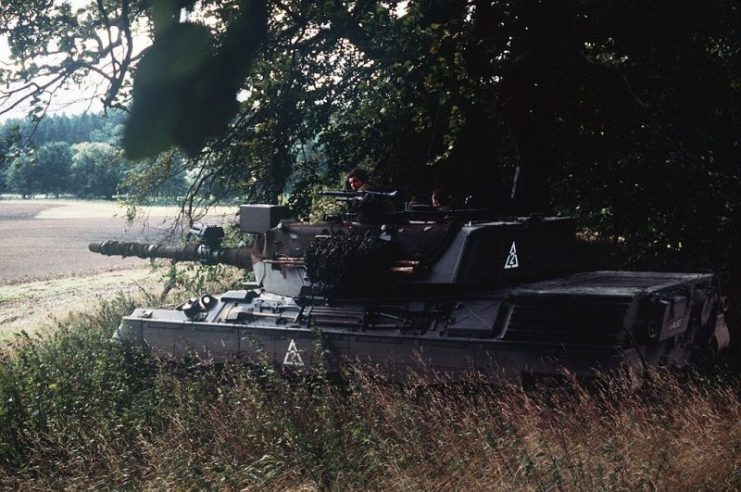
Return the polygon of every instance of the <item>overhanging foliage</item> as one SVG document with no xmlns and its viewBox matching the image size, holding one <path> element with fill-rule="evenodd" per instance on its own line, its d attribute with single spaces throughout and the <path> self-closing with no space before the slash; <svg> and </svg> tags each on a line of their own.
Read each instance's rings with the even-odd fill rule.
<svg viewBox="0 0 741 492">
<path fill-rule="evenodd" d="M 648 3 L 580 1 L 537 2 L 429 0 L 408 2 L 269 0 L 268 37 L 253 63 L 231 60 L 229 68 L 246 75 L 239 111 L 225 133 L 208 140 L 198 155 L 178 170 L 196 177 L 191 196 L 233 196 L 271 202 L 287 195 L 299 213 L 307 213 L 317 187 L 339 184 L 342 172 L 360 164 L 371 170 L 374 178 L 424 202 L 433 188 L 443 186 L 470 204 L 521 213 L 553 210 L 576 214 L 584 226 L 630 247 L 635 261 L 690 267 L 731 258 L 739 239 L 741 92 L 739 2 L 723 0 L 681 5 L 665 0 Z M 137 55 L 124 51 L 131 26 L 147 24 L 154 13 L 147 2 L 98 2 L 82 13 L 27 1 L 19 3 L 35 8 L 32 18 L 21 19 L 22 8 L 3 11 L 1 33 L 10 33 L 15 56 L 31 67 L 39 55 L 64 45 L 68 56 L 54 73 L 85 76 L 94 60 L 111 62 L 94 66 L 108 74 L 106 103 L 127 102 L 131 91 L 124 73 L 136 67 Z M 192 10 L 190 22 L 206 25 L 216 53 L 229 46 L 229 32 L 248 10 L 238 1 L 172 2 L 167 8 L 172 23 L 180 6 Z M 184 109 L 196 104 L 192 91 L 197 85 L 200 96 L 225 95 L 222 85 L 205 80 L 183 92 L 173 86 L 163 109 L 171 109 L 181 97 Z M 169 125 L 192 119 L 196 142 L 215 133 L 199 111 L 185 109 Z M 36 80 L 42 72 L 27 69 L 4 73 L 6 79 Z M 94 42 L 105 31 L 114 32 L 112 44 Z M 149 100 L 134 94 L 135 117 L 137 101 Z"/>
</svg>

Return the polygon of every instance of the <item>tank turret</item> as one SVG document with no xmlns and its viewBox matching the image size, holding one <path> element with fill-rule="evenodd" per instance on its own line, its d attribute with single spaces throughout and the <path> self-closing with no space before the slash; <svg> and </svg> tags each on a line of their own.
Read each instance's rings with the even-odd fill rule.
<svg viewBox="0 0 741 492">
<path fill-rule="evenodd" d="M 622 366 L 637 376 L 650 365 L 682 366 L 721 351 L 729 343 L 717 278 L 713 274 L 606 271 L 574 273 L 575 225 L 569 217 L 498 217 L 481 210 L 413 210 L 376 213 L 371 221 L 363 221 L 354 211 L 311 224 L 290 219 L 285 208 L 271 205 L 244 205 L 240 207 L 240 228 L 256 236 L 252 248 L 223 248 L 223 229 L 200 226 L 190 234 L 198 240 L 178 246 L 109 241 L 90 244 L 91 251 L 106 254 L 227 264 L 254 270 L 257 288 L 192 299 L 175 309 L 138 309 L 122 320 L 115 339 L 142 343 L 155 352 L 177 359 L 191 353 L 216 362 L 238 359 L 253 361 L 269 359 L 282 368 L 337 367 L 350 360 L 368 363 L 399 379 L 421 363 L 434 372 L 455 373 L 475 372 L 522 381 L 568 372 L 586 377 Z M 342 201 L 362 197 L 340 192 Z"/>
</svg>

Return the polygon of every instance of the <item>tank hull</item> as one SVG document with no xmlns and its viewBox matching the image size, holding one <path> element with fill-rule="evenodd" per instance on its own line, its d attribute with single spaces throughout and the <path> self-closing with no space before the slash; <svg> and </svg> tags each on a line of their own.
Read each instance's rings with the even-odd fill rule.
<svg viewBox="0 0 741 492">
<path fill-rule="evenodd" d="M 349 363 L 360 363 L 397 380 L 433 374 L 454 377 L 467 373 L 480 373 L 491 379 L 524 382 L 533 377 L 570 374 L 583 378 L 625 367 L 636 377 L 648 366 L 683 366 L 725 329 L 713 275 L 705 274 L 638 272 L 590 272 L 482 292 L 440 295 L 434 298 L 422 294 L 379 298 L 333 300 L 280 296 L 257 290 L 230 291 L 208 303 L 191 302 L 177 309 L 138 309 L 124 318 L 114 337 L 120 341 L 140 343 L 155 354 L 179 361 L 191 354 L 212 363 L 240 360 L 251 363 L 268 363 L 287 370 L 318 370 L 334 372 Z"/>
</svg>

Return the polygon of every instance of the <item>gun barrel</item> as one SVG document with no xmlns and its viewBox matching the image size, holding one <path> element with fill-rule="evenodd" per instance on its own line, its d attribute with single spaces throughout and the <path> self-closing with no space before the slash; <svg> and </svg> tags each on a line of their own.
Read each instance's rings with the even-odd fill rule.
<svg viewBox="0 0 741 492">
<path fill-rule="evenodd" d="M 343 190 L 339 191 L 323 191 L 318 193 L 322 196 L 326 196 L 333 197 L 339 200 L 346 200 L 362 198 L 366 196 L 375 196 L 389 198 L 396 198 L 398 194 L 398 190 L 389 192 L 381 191 L 352 191 Z"/>
<path fill-rule="evenodd" d="M 226 264 L 246 269 L 252 266 L 250 248 L 213 248 L 201 243 L 190 243 L 182 245 L 166 245 L 154 243 L 141 243 L 109 240 L 111 241 L 95 242 L 89 244 L 89 251 L 109 256 L 136 257 L 145 259 L 164 258 L 179 261 L 196 261 L 208 264 Z"/>
</svg>

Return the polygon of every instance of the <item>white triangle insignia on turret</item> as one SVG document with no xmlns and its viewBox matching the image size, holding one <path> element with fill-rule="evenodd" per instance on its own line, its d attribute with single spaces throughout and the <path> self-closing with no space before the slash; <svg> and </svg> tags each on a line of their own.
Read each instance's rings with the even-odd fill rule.
<svg viewBox="0 0 741 492">
<path fill-rule="evenodd" d="M 504 269 L 511 269 L 519 267 L 519 263 L 516 248 L 515 242 L 513 241 L 508 254 L 504 267 Z"/>
</svg>

